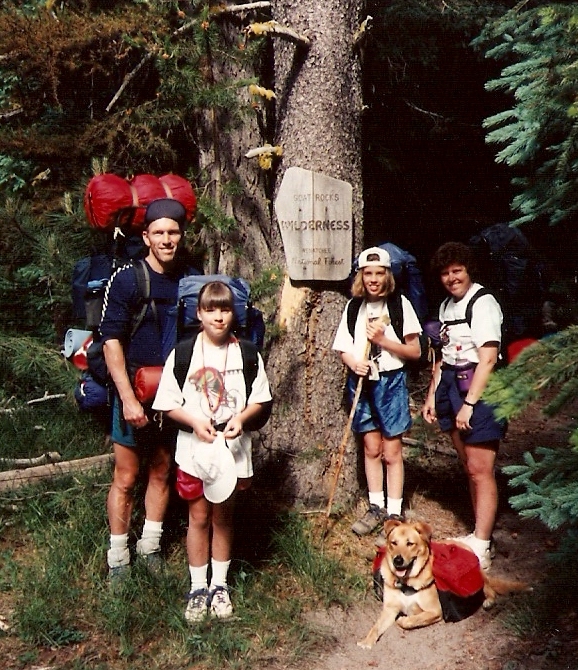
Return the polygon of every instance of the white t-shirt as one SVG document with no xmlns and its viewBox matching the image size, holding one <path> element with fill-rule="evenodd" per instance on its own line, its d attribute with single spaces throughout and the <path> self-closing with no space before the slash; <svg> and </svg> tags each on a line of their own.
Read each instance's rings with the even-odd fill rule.
<svg viewBox="0 0 578 670">
<path fill-rule="evenodd" d="M 479 358 L 477 349 L 489 342 L 501 343 L 501 327 L 503 320 L 503 315 L 499 304 L 495 298 L 489 294 L 479 297 L 473 305 L 471 327 L 466 323 L 445 326 L 444 323 L 456 320 L 465 319 L 467 306 L 474 294 L 483 287 L 475 282 L 463 297 L 457 301 L 452 298 L 443 302 L 440 307 L 439 314 L 439 319 L 442 324 L 440 335 L 442 344 L 442 361 L 450 365 L 460 365 L 468 362 L 479 363 Z"/>
<path fill-rule="evenodd" d="M 360 360 L 364 358 L 367 343 L 366 332 L 368 318 L 375 318 L 384 315 L 389 316 L 389 311 L 385 300 L 369 303 L 364 300 L 361 305 L 357 316 L 353 339 L 349 331 L 347 320 L 347 305 L 344 311 L 331 349 L 344 353 L 351 353 L 356 359 Z M 419 320 L 409 300 L 402 294 L 403 330 L 403 336 L 414 334 L 420 334 L 422 330 Z M 377 361 L 379 371 L 390 371 L 402 368 L 405 361 L 381 348 Z M 389 339 L 400 342 L 391 323 L 384 328 L 385 336 Z"/>
<path fill-rule="evenodd" d="M 174 375 L 174 351 L 170 354 L 164 367 L 158 390 L 152 408 L 161 412 L 182 408 L 193 416 L 212 418 L 217 424 L 227 422 L 231 417 L 240 413 L 248 404 L 269 402 L 272 398 L 262 359 L 258 354 L 258 370 L 250 395 L 247 400 L 241 348 L 237 342 L 217 347 L 199 336 L 196 340 L 182 391 Z M 195 447 L 202 442 L 195 433 L 180 430 L 177 439 L 175 461 L 182 470 L 193 476 L 199 476 L 195 467 L 194 457 Z M 253 475 L 250 434 L 244 432 L 238 437 L 226 441 L 235 458 L 238 478 L 247 478 Z"/>
</svg>

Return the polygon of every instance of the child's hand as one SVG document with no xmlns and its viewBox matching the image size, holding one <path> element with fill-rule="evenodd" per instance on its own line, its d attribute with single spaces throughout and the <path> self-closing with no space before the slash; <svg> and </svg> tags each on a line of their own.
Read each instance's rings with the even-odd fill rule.
<svg viewBox="0 0 578 670">
<path fill-rule="evenodd" d="M 243 426 L 242 422 L 239 417 L 239 415 L 235 415 L 228 421 L 226 426 L 224 430 L 224 438 L 236 438 L 241 434 L 243 430 Z"/>
<path fill-rule="evenodd" d="M 204 442 L 212 443 L 215 439 L 217 434 L 210 419 L 204 417 L 202 418 L 191 418 L 191 426 L 199 439 Z"/>
<path fill-rule="evenodd" d="M 369 360 L 365 359 L 363 360 L 355 362 L 355 366 L 352 371 L 359 376 L 364 377 L 369 373 L 370 369 L 370 364 Z"/>
<path fill-rule="evenodd" d="M 384 335 L 386 325 L 380 320 L 376 320 L 368 322 L 366 332 L 368 341 L 375 344 L 379 344 Z"/>
</svg>

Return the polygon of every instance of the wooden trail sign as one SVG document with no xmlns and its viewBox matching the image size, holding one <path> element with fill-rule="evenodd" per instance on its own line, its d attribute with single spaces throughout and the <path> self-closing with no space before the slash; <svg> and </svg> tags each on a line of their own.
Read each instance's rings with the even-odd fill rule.
<svg viewBox="0 0 578 670">
<path fill-rule="evenodd" d="M 285 173 L 275 203 L 275 210 L 280 228 L 289 275 L 292 280 L 308 280 L 341 281 L 348 277 L 351 269 L 353 232 L 352 211 L 352 186 L 347 182 L 297 167 L 289 167 Z"/>
</svg>

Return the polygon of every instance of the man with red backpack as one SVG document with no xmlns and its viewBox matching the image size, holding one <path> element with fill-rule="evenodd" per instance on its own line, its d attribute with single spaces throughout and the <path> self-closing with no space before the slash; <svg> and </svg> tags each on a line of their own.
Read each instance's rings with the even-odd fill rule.
<svg viewBox="0 0 578 670">
<path fill-rule="evenodd" d="M 161 568 L 160 544 L 163 522 L 169 499 L 169 476 L 176 435 L 173 427 L 159 423 L 150 409 L 136 396 L 133 381 L 135 371 L 163 365 L 162 336 L 169 309 L 177 304 L 178 284 L 183 273 L 179 271 L 176 255 L 186 220 L 186 208 L 177 200 L 164 198 L 151 201 L 146 210 L 142 235 L 148 251 L 143 267 L 149 286 L 145 306 L 140 298 L 139 279 L 134 264 L 125 264 L 113 274 L 106 290 L 101 324 L 99 329 L 106 363 L 114 388 L 113 413 L 111 434 L 115 460 L 113 479 L 108 497 L 107 508 L 110 530 L 110 548 L 108 552 L 109 579 L 112 584 L 122 581 L 130 572 L 130 555 L 127 541 L 134 501 L 133 494 L 141 463 L 147 463 L 147 480 L 145 498 L 145 520 L 141 538 L 137 542 L 136 551 L 153 571 Z M 130 332 L 136 311 L 143 310 L 144 316 L 135 332 Z"/>
</svg>

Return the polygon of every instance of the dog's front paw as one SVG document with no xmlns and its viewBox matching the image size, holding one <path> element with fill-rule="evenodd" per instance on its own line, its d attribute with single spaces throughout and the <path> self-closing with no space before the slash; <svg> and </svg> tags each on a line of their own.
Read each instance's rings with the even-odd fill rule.
<svg viewBox="0 0 578 670">
<path fill-rule="evenodd" d="M 493 598 L 487 598 L 482 602 L 482 607 L 484 610 L 488 610 L 494 607 L 496 603 L 495 599 Z"/>
<path fill-rule="evenodd" d="M 357 642 L 357 645 L 362 648 L 365 649 L 369 650 L 373 647 L 373 643 L 366 638 L 366 639 Z"/>
</svg>

